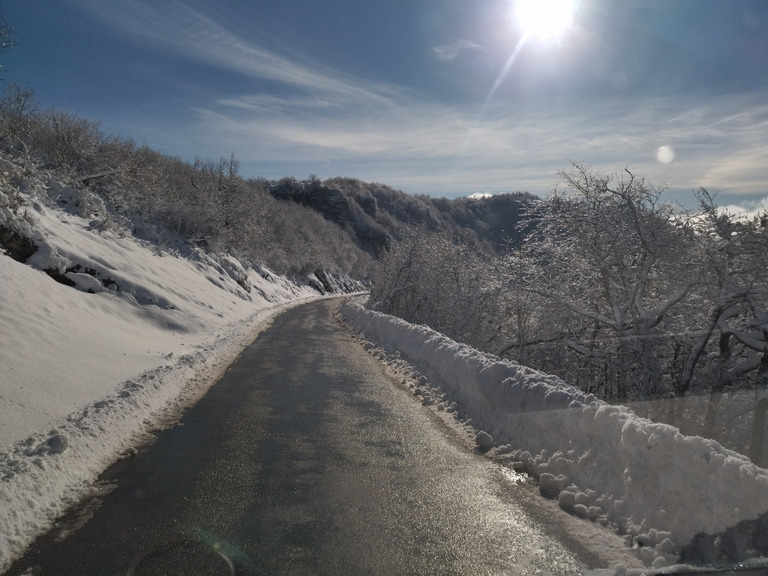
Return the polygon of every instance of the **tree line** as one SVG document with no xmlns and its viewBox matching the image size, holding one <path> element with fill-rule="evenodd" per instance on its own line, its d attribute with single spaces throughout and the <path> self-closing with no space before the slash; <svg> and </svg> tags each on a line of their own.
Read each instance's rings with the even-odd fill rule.
<svg viewBox="0 0 768 576">
<path fill-rule="evenodd" d="M 479 249 L 448 234 L 423 230 L 406 237 L 380 261 L 371 295 L 371 307 L 421 323 L 481 349 L 557 375 L 597 397 L 616 402 L 685 395 L 692 392 L 718 392 L 731 387 L 764 387 L 768 382 L 768 214 L 741 219 L 718 208 L 714 195 L 701 188 L 697 193 L 699 208 L 694 214 L 661 201 L 663 190 L 627 170 L 619 174 L 604 174 L 578 164 L 561 174 L 561 183 L 548 198 L 530 203 L 517 227 L 518 238 L 503 256 Z"/>
</svg>

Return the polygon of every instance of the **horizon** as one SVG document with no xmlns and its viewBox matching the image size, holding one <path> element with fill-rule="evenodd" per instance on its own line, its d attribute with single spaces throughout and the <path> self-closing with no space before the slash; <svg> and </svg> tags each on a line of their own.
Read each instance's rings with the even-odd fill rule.
<svg viewBox="0 0 768 576">
<path fill-rule="evenodd" d="M 146 143 L 155 150 L 187 160 L 237 156 L 243 177 L 348 177 L 387 185 L 414 194 L 449 197 L 518 192 L 546 195 L 559 181 L 557 173 L 576 161 L 613 174 L 625 168 L 659 185 L 669 185 L 666 199 L 689 204 L 698 186 L 719 193 L 720 202 L 749 209 L 764 205 L 768 167 L 768 59 L 768 5 L 758 0 L 682 0 L 676 3 L 596 0 L 551 0 L 554 17 L 532 22 L 512 0 L 441 0 L 347 5 L 339 0 L 320 2 L 245 3 L 228 0 L 212 5 L 201 0 L 176 0 L 171 2 L 79 0 L 69 2 L 9 0 L 2 14 L 15 30 L 16 46 L 2 53 L 2 80 L 31 88 L 40 104 L 100 122 L 104 132 Z"/>
</svg>

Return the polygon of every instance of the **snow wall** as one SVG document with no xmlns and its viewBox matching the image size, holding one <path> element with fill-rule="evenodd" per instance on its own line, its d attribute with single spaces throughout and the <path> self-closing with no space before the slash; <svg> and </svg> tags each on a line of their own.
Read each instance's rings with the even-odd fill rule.
<svg viewBox="0 0 768 576">
<path fill-rule="evenodd" d="M 538 476 L 542 492 L 558 498 L 563 507 L 585 517 L 621 527 L 645 548 L 642 557 L 649 563 L 662 556 L 671 561 L 699 533 L 718 534 L 744 520 L 753 520 L 768 511 L 768 471 L 754 465 L 747 457 L 724 448 L 714 440 L 680 434 L 677 428 L 643 419 L 625 407 L 608 405 L 552 376 L 462 345 L 425 326 L 414 325 L 397 318 L 365 309 L 359 302 L 347 301 L 339 309 L 346 322 L 387 353 L 397 353 L 457 402 L 460 416 L 472 419 L 472 425 L 491 434 L 497 444 L 510 444 L 529 471 Z"/>
</svg>

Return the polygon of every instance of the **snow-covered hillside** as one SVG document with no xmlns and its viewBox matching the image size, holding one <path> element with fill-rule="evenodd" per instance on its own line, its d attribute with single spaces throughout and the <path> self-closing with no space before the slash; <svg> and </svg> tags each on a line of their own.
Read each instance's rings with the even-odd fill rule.
<svg viewBox="0 0 768 576">
<path fill-rule="evenodd" d="M 106 227 L 87 207 L 94 198 L 0 157 L 0 243 L 18 259 L 0 252 L 0 559 L 0 573 L 31 539 L 78 497 L 110 462 L 133 447 L 141 435 L 205 391 L 253 338 L 271 315 L 294 303 L 319 296 L 328 287 L 346 291 L 362 288 L 347 278 L 334 285 L 332 277 L 310 277 L 301 285 L 231 257 L 178 247 L 171 249 L 138 240 L 118 227 Z"/>
<path fill-rule="evenodd" d="M 542 494 L 557 499 L 564 509 L 585 519 L 610 525 L 627 534 L 628 542 L 647 564 L 658 568 L 677 562 L 684 547 L 698 560 L 716 562 L 723 556 L 745 558 L 764 555 L 765 520 L 768 509 L 768 471 L 754 465 L 747 457 L 722 447 L 714 440 L 680 434 L 674 427 L 640 418 L 625 407 L 607 405 L 554 377 L 459 344 L 428 328 L 365 309 L 360 303 L 347 302 L 339 310 L 347 322 L 388 355 L 404 360 L 427 379 L 414 391 L 440 411 L 454 411 L 463 419 L 471 419 L 471 425 L 487 433 L 527 471 L 537 476 Z"/>
</svg>

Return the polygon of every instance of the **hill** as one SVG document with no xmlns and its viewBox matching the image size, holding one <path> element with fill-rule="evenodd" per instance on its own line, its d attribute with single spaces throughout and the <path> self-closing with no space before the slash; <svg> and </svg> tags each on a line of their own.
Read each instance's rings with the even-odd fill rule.
<svg viewBox="0 0 768 576">
<path fill-rule="evenodd" d="M 380 183 L 367 183 L 353 178 L 334 178 L 323 181 L 313 177 L 302 181 L 293 178 L 285 178 L 268 186 L 271 195 L 279 200 L 289 200 L 301 206 L 311 208 L 350 234 L 356 245 L 378 258 L 391 243 L 401 240 L 405 231 L 416 228 L 442 233 L 475 246 L 482 246 L 488 251 L 502 253 L 512 244 L 516 244 L 521 238 L 518 227 L 535 196 L 525 193 L 502 194 L 479 198 L 464 197 L 455 199 L 437 198 L 421 195 L 410 195 Z"/>
<path fill-rule="evenodd" d="M 190 163 L 120 137 L 104 134 L 98 123 L 56 110 L 39 110 L 28 92 L 9 85 L 0 104 L 0 151 L 25 163 L 26 169 L 41 170 L 69 191 L 58 198 L 101 230 L 125 234 L 162 246 L 184 246 L 226 253 L 249 262 L 263 264 L 278 273 L 299 279 L 315 273 L 343 274 L 360 279 L 371 279 L 378 258 L 410 230 L 422 229 L 440 233 L 491 252 L 505 252 L 508 242 L 518 242 L 517 225 L 534 196 L 518 193 L 479 198 L 449 199 L 407 194 L 380 183 L 368 183 L 348 178 L 298 180 L 289 176 L 278 181 L 241 177 L 239 163 L 234 155 L 214 160 L 197 158 Z M 0 241 L 5 248 L 24 251 L 24 240 L 3 234 Z"/>
</svg>

